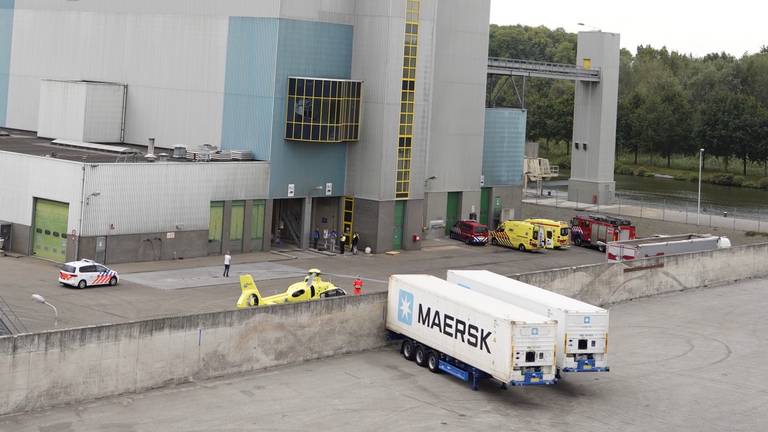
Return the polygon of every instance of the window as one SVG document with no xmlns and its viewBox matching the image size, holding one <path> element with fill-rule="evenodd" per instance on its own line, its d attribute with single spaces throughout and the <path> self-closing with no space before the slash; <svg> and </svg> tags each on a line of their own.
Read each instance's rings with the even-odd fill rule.
<svg viewBox="0 0 768 432">
<path fill-rule="evenodd" d="M 96 271 L 101 272 L 106 272 L 109 270 L 106 267 L 102 266 L 96 266 Z"/>
<path fill-rule="evenodd" d="M 474 230 L 475 233 L 484 233 L 488 232 L 488 231 L 487 227 L 481 226 L 476 226 Z"/>
<path fill-rule="evenodd" d="M 91 273 L 96 272 L 96 266 L 94 265 L 90 265 L 86 266 L 80 267 L 80 273 Z"/>
<path fill-rule="evenodd" d="M 288 77 L 288 90 L 285 139 L 289 140 L 319 142 L 334 142 L 355 141 L 359 140 L 360 113 L 362 86 L 362 81 Z"/>
<path fill-rule="evenodd" d="M 264 228 L 265 206 L 266 204 L 264 200 L 254 200 L 252 209 L 251 214 L 251 240 L 259 240 L 263 238 Z"/>
<path fill-rule="evenodd" d="M 300 296 L 304 295 L 305 291 L 304 289 L 300 289 L 296 291 L 294 291 L 291 295 L 291 297 L 296 298 L 300 297 Z"/>
<path fill-rule="evenodd" d="M 534 362 L 536 358 L 536 353 L 533 351 L 529 351 L 527 352 L 526 353 L 525 362 Z"/>
<path fill-rule="evenodd" d="M 68 265 L 62 265 L 61 269 L 65 272 L 70 273 L 74 273 L 77 271 L 75 267 Z"/>
<path fill-rule="evenodd" d="M 410 169 L 411 155 L 410 150 L 412 143 L 415 108 L 416 70 L 417 60 L 420 0 L 406 0 L 406 13 L 401 85 L 400 118 L 398 141 L 398 157 L 396 169 L 395 198 L 408 198 L 410 194 Z M 406 148 L 409 152 L 403 152 Z"/>
<path fill-rule="evenodd" d="M 245 201 L 233 201 L 232 204 L 230 224 L 230 233 L 229 240 L 242 240 L 243 235 L 244 219 L 244 211 Z"/>
<path fill-rule="evenodd" d="M 222 240 L 223 221 L 223 213 L 224 205 L 223 201 L 216 201 L 210 203 L 209 235 L 208 239 L 209 242 L 220 241 Z"/>
</svg>

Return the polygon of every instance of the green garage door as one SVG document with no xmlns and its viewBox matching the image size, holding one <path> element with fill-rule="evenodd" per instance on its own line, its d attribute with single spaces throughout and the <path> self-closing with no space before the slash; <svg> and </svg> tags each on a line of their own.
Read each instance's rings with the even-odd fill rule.
<svg viewBox="0 0 768 432">
<path fill-rule="evenodd" d="M 34 211 L 33 248 L 33 255 L 53 260 L 59 262 L 64 262 L 66 258 L 67 232 L 68 212 L 68 204 L 36 198 Z"/>
<path fill-rule="evenodd" d="M 460 219 L 461 215 L 461 192 L 448 192 L 447 197 L 446 219 L 445 234 L 448 236 L 454 224 Z"/>
</svg>

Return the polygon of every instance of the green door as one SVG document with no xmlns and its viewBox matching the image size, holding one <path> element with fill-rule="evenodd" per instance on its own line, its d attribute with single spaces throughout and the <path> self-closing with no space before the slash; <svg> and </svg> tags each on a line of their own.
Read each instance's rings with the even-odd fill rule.
<svg viewBox="0 0 768 432">
<path fill-rule="evenodd" d="M 461 192 L 449 192 L 447 196 L 446 223 L 445 230 L 445 234 L 448 235 L 450 231 L 453 226 L 460 218 L 460 210 Z"/>
<path fill-rule="evenodd" d="M 402 249 L 402 241 L 404 228 L 405 210 L 405 201 L 396 201 L 395 204 L 394 225 L 393 240 L 393 250 L 398 250 Z"/>
<path fill-rule="evenodd" d="M 66 259 L 67 233 L 68 211 L 68 204 L 36 198 L 34 212 L 33 249 L 33 255 L 63 263 Z"/>
<path fill-rule="evenodd" d="M 481 193 L 480 215 L 479 222 L 485 225 L 489 225 L 489 209 L 490 205 L 492 188 L 482 188 Z"/>
</svg>

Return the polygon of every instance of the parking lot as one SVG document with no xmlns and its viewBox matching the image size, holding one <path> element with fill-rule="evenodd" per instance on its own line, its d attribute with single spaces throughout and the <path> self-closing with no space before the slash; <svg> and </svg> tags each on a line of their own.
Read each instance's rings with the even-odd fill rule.
<svg viewBox="0 0 768 432">
<path fill-rule="evenodd" d="M 600 262 L 604 256 L 594 250 L 573 247 L 569 250 L 552 250 L 545 253 L 525 253 L 495 246 L 477 247 L 450 240 L 432 240 L 420 251 L 405 251 L 397 255 L 346 255 L 330 256 L 304 251 L 288 251 L 280 254 L 266 253 L 234 255 L 230 278 L 222 278 L 222 256 L 170 261 L 123 264 L 113 266 L 121 275 L 121 283 L 117 286 L 90 287 L 83 290 L 61 287 L 56 280 L 58 273 L 57 264 L 31 257 L 13 258 L 0 256 L 0 271 L 4 276 L 0 288 L 0 295 L 16 315 L 22 326 L 29 331 L 40 331 L 48 329 L 121 322 L 173 315 L 179 315 L 233 309 L 240 292 L 238 276 L 244 273 L 253 274 L 262 294 L 269 295 L 285 290 L 290 283 L 300 280 L 307 269 L 318 266 L 329 280 L 350 291 L 353 279 L 359 275 L 365 279 L 364 292 L 384 291 L 389 275 L 395 273 L 426 273 L 444 277 L 446 269 L 490 269 L 503 274 L 509 274 Z M 55 323 L 52 310 L 31 300 L 31 294 L 40 294 L 59 309 L 59 320 Z"/>
<path fill-rule="evenodd" d="M 722 287 L 694 290 L 614 305 L 611 309 L 610 352 L 611 373 L 568 375 L 556 386 L 501 389 L 487 382 L 475 393 L 466 384 L 446 375 L 435 375 L 402 358 L 395 347 L 370 352 L 311 362 L 257 373 L 172 387 L 140 394 L 132 394 L 38 412 L 0 418 L 0 431 L 156 431 L 323 430 L 346 431 L 375 430 L 419 431 L 472 430 L 582 431 L 763 431 L 768 421 L 767 371 L 753 365 L 768 354 L 766 309 L 766 280 L 755 280 Z"/>
</svg>

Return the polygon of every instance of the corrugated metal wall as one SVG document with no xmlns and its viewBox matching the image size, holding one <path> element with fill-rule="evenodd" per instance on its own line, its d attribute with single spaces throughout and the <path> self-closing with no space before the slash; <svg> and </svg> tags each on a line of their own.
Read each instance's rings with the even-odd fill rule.
<svg viewBox="0 0 768 432">
<path fill-rule="evenodd" d="M 294 184 L 296 196 L 307 196 L 313 193 L 314 187 L 333 182 L 333 196 L 344 195 L 346 164 L 346 143 L 322 143 L 292 142 L 285 139 L 287 77 L 294 76 L 347 79 L 351 77 L 352 46 L 353 26 L 345 25 L 280 19 L 279 23 L 278 50 L 275 89 L 271 160 L 272 164 L 272 177 L 270 183 L 270 192 L 272 197 L 287 197 L 288 184 Z"/>
<path fill-rule="evenodd" d="M 33 219 L 33 201 L 35 197 L 61 202 L 69 203 L 68 233 L 78 227 L 82 180 L 82 167 L 80 163 L 0 151 L 0 175 L 2 179 L 0 183 L 0 219 L 14 223 L 31 226 Z"/>
<path fill-rule="evenodd" d="M 173 15 L 78 11 L 80 4 L 66 1 L 71 10 L 41 10 L 25 9 L 20 4 L 32 6 L 32 2 L 18 2 L 13 17 L 13 31 L 7 121 L 9 127 L 36 131 L 41 78 L 119 82 L 128 84 L 128 110 L 126 118 L 126 141 L 144 144 L 148 137 L 155 137 L 157 146 L 214 144 L 220 144 L 228 22 L 228 18 L 220 16 Z M 52 2 L 44 2 L 52 7 Z"/>
<path fill-rule="evenodd" d="M 83 216 L 84 222 L 82 232 L 84 236 L 112 235 L 185 230 L 207 230 L 210 213 L 210 202 L 249 199 L 263 199 L 268 197 L 269 163 L 263 162 L 164 163 L 155 163 L 86 165 L 85 196 L 98 193 L 87 200 Z"/>
<path fill-rule="evenodd" d="M 278 19 L 268 18 L 232 17 L 229 23 L 225 90 L 222 127 L 222 149 L 247 149 L 252 151 L 258 160 L 269 160 L 271 151 L 275 85 L 275 71 L 277 59 L 278 31 Z"/>
<path fill-rule="evenodd" d="M 490 0 L 468 2 L 463 0 L 439 0 L 436 4 L 436 26 L 434 34 L 434 79 L 431 89 L 431 120 L 430 127 L 427 176 L 437 176 L 428 184 L 427 191 L 480 191 L 487 65 L 487 53 L 489 28 Z"/>
<path fill-rule="evenodd" d="M 8 91 L 11 51 L 11 45 L 13 30 L 14 0 L 0 0 L 0 127 L 6 126 L 7 99 Z"/>
<path fill-rule="evenodd" d="M 483 152 L 483 173 L 485 177 L 485 186 L 498 186 L 521 185 L 523 172 L 527 111 L 519 109 L 507 108 L 488 108 L 485 114 L 485 134 Z"/>
</svg>

